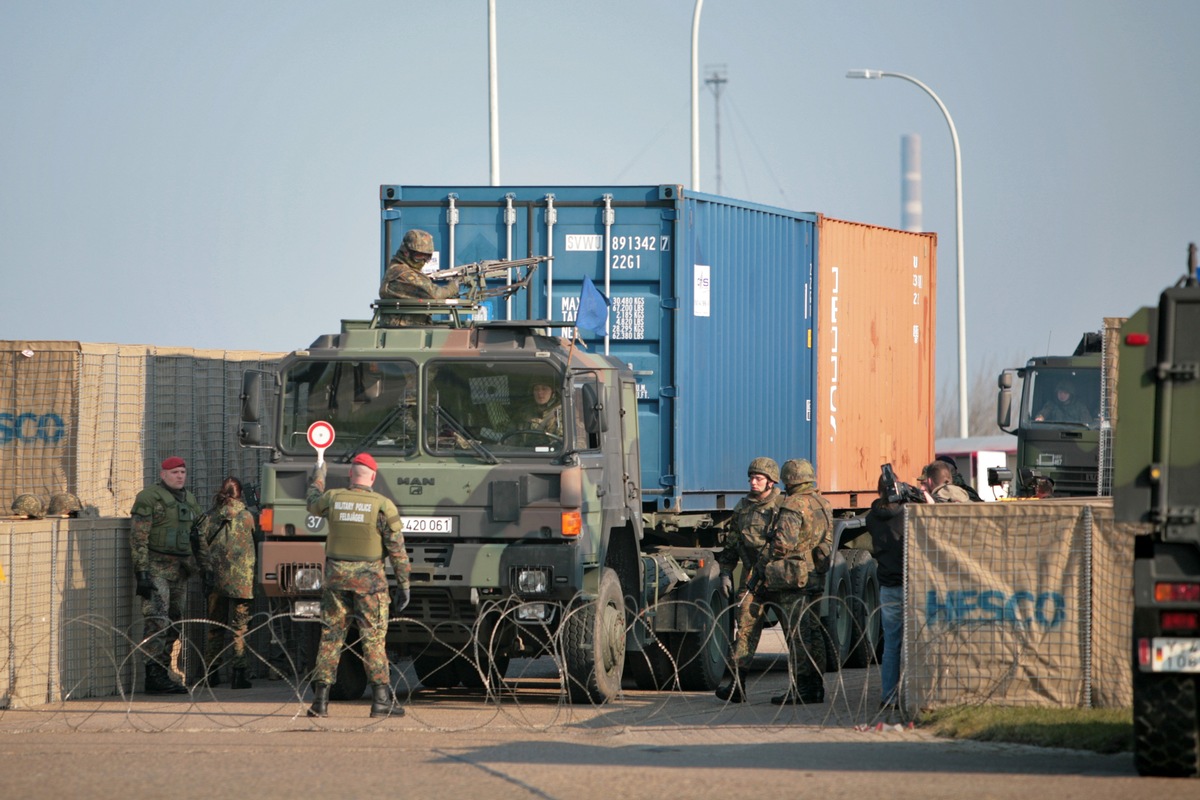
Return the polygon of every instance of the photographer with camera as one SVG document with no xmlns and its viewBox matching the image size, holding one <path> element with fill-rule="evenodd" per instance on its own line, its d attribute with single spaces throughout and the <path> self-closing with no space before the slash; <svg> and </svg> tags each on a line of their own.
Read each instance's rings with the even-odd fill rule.
<svg viewBox="0 0 1200 800">
<path fill-rule="evenodd" d="M 970 502 L 971 498 L 963 488 L 953 483 L 953 473 L 950 466 L 944 461 L 933 462 L 924 468 L 922 475 L 922 485 L 934 502 Z"/>
<path fill-rule="evenodd" d="M 879 497 L 873 501 L 865 520 L 871 540 L 871 550 L 877 563 L 880 588 L 881 623 L 883 628 L 884 646 L 881 668 L 881 708 L 889 711 L 899 708 L 899 693 L 900 651 L 903 627 L 904 504 L 912 502 L 926 503 L 924 492 L 897 480 L 890 464 L 883 464 L 877 486 Z"/>
</svg>

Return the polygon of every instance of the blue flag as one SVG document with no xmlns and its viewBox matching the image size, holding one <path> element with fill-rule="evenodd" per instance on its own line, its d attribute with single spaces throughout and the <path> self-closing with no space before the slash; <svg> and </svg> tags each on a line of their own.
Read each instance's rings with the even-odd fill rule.
<svg viewBox="0 0 1200 800">
<path fill-rule="evenodd" d="M 576 324 L 577 329 L 589 331 L 597 335 L 604 335 L 608 329 L 609 301 L 595 286 L 590 277 L 585 276 L 583 282 L 577 311 Z"/>
</svg>

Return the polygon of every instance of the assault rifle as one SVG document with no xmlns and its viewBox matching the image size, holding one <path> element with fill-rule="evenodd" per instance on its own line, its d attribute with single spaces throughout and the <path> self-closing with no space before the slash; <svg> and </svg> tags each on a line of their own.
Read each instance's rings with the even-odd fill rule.
<svg viewBox="0 0 1200 800">
<path fill-rule="evenodd" d="M 461 265 L 433 273 L 429 276 L 440 281 L 457 280 L 465 289 L 464 297 L 473 303 L 494 297 L 506 297 L 527 286 L 539 263 L 550 260 L 548 256 L 534 256 L 526 258 L 509 260 L 485 260 Z M 504 278 L 511 275 L 512 280 L 499 285 L 487 286 L 488 279 Z"/>
</svg>

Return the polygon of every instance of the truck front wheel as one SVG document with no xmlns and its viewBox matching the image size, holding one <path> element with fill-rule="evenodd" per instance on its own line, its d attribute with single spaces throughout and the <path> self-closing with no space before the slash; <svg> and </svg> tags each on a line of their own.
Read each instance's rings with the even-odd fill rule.
<svg viewBox="0 0 1200 800">
<path fill-rule="evenodd" d="M 1200 722 L 1198 716 L 1197 678 L 1191 675 L 1146 673 L 1141 671 L 1135 663 L 1133 670 L 1134 765 L 1140 775 L 1191 777 L 1200 774 Z"/>
<path fill-rule="evenodd" d="M 568 695 L 571 702 L 602 704 L 615 698 L 620 690 L 625 655 L 626 627 L 624 598 L 618 577 L 615 570 L 605 567 L 601 574 L 596 599 L 576 606 L 570 610 L 563 627 L 563 647 Z"/>
</svg>

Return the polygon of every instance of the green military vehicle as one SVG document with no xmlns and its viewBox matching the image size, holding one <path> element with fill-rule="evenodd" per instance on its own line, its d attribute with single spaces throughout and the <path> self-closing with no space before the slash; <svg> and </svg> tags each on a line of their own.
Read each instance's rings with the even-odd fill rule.
<svg viewBox="0 0 1200 800">
<path fill-rule="evenodd" d="M 1195 273 L 1195 246 L 1191 246 L 1188 276 L 1162 293 L 1158 306 L 1139 309 L 1123 326 L 1119 352 L 1122 381 L 1119 385 L 1114 450 L 1114 514 L 1117 521 L 1141 523 L 1146 528 L 1136 536 L 1134 547 L 1134 610 L 1132 632 L 1135 767 L 1143 775 L 1200 776 L 1200 286 Z"/>
<path fill-rule="evenodd" d="M 537 258 L 456 268 L 469 287 L 463 298 L 424 301 L 378 300 L 372 321 L 344 321 L 342 330 L 284 358 L 276 374 L 249 371 L 245 378 L 240 436 L 244 445 L 273 447 L 274 457 L 262 475 L 260 578 L 268 593 L 286 598 L 292 617 L 318 618 L 326 520 L 306 513 L 305 493 L 315 454 L 305 441 L 310 425 L 321 420 L 332 424 L 335 437 L 325 453 L 329 488 L 348 485 L 350 459 L 368 449 L 379 464 L 376 488 L 399 502 L 412 569 L 412 604 L 388 632 L 388 649 L 411 660 L 420 682 L 428 688 L 467 687 L 496 689 L 512 658 L 553 656 L 572 702 L 604 702 L 616 696 L 627 671 L 643 685 L 712 690 L 726 669 L 730 619 L 712 550 L 687 547 L 644 548 L 636 380 L 628 365 L 549 333 L 548 323 L 473 320 L 489 297 L 487 276 L 536 267 Z M 361 659 L 348 648 L 330 694 L 338 700 L 360 697 L 367 683 Z M 551 420 L 527 410 L 536 385 L 550 386 L 560 402 Z M 508 295 L 525 286 L 529 275 L 501 289 Z"/>
<path fill-rule="evenodd" d="M 998 378 L 997 425 L 1004 431 L 1017 436 L 1016 472 L 1009 494 L 1025 498 L 1034 494 L 1035 478 L 1044 477 L 1053 480 L 1055 496 L 1094 496 L 1098 493 L 1101 428 L 1102 337 L 1094 332 L 1083 335 L 1073 354 L 1068 356 L 1040 356 L 1029 359 L 1023 368 L 1002 370 Z M 1063 407 L 1057 403 L 1059 391 L 1068 392 L 1078 413 L 1056 414 Z M 1022 378 L 1020 400 L 1015 428 L 1013 424 L 1013 394 L 1016 378 Z"/>
</svg>

